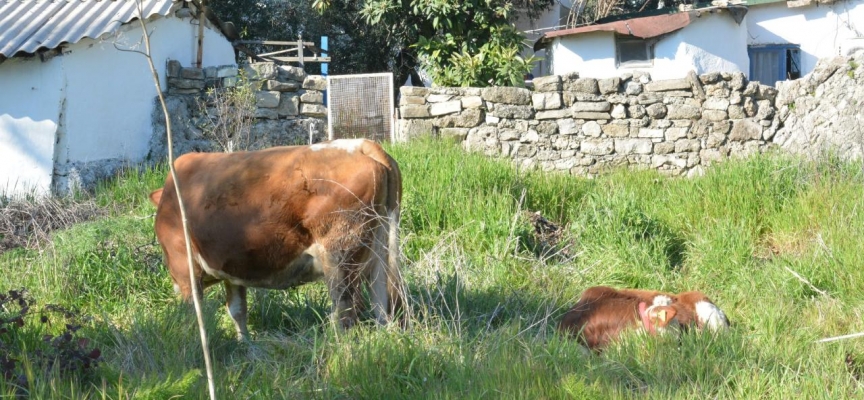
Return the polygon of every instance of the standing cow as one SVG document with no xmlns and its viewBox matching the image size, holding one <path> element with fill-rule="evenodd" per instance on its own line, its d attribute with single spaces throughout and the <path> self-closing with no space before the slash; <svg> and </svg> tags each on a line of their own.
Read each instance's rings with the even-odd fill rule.
<svg viewBox="0 0 864 400">
<path fill-rule="evenodd" d="M 327 142 L 308 146 L 278 147 L 260 151 L 228 153 L 190 153 L 177 158 L 175 166 L 187 215 L 193 254 L 194 282 L 203 288 L 223 280 L 226 289 L 227 307 L 241 339 L 248 337 L 246 287 L 285 289 L 321 279 L 326 281 L 333 304 L 332 319 L 345 329 L 356 323 L 362 300 L 362 283 L 368 283 L 373 311 L 378 323 L 391 321 L 404 302 L 404 290 L 399 269 L 399 243 L 398 230 L 402 184 L 398 165 L 376 142 L 360 139 Z M 156 206 L 155 231 L 177 291 L 188 301 L 192 293 L 181 216 L 173 180 L 170 174 L 163 188 L 153 192 L 149 197 Z"/>
</svg>

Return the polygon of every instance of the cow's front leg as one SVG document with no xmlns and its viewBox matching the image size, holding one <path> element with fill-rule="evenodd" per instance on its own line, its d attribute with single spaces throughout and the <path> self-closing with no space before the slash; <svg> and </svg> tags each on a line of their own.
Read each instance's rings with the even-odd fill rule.
<svg viewBox="0 0 864 400">
<path fill-rule="evenodd" d="M 224 282 L 226 293 L 226 307 L 235 325 L 239 340 L 246 340 L 249 338 L 247 326 L 247 288 L 243 286 L 235 285 L 226 280 Z"/>
</svg>

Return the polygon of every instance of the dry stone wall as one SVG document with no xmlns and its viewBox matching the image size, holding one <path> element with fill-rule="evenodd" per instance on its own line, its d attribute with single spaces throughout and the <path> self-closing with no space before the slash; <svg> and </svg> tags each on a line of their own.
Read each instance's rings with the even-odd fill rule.
<svg viewBox="0 0 864 400">
<path fill-rule="evenodd" d="M 301 67 L 279 66 L 273 63 L 257 63 L 243 67 L 246 78 L 255 86 L 256 105 L 255 118 L 248 141 L 250 150 L 265 148 L 279 145 L 306 144 L 326 139 L 326 120 L 327 110 L 323 103 L 327 82 L 325 77 L 314 75 L 307 75 Z M 169 60 L 167 67 L 167 93 L 166 100 L 172 119 L 172 128 L 175 138 L 175 151 L 178 155 L 195 151 L 221 151 L 217 143 L 206 135 L 202 127 L 201 100 L 208 89 L 232 87 L 238 84 L 240 71 L 236 65 L 217 66 L 203 68 L 183 67 L 177 60 Z M 149 160 L 163 160 L 167 152 L 164 117 L 158 103 L 153 112 L 154 133 L 151 139 Z"/>
<path fill-rule="evenodd" d="M 508 87 L 472 88 L 430 88 L 402 87 L 400 103 L 399 138 L 404 141 L 423 135 L 457 138 L 467 149 L 493 156 L 510 158 L 520 166 L 560 171 L 582 176 L 593 176 L 613 167 L 653 168 L 671 175 L 699 175 L 707 166 L 730 157 L 742 157 L 777 147 L 790 152 L 816 155 L 831 151 L 847 158 L 861 157 L 864 152 L 864 66 L 864 52 L 853 57 L 822 60 L 812 73 L 798 80 L 783 82 L 778 89 L 746 80 L 742 73 L 710 73 L 698 76 L 694 73 L 683 79 L 653 81 L 649 75 L 640 73 L 607 79 L 580 78 L 577 74 L 535 78 L 533 90 Z"/>
</svg>

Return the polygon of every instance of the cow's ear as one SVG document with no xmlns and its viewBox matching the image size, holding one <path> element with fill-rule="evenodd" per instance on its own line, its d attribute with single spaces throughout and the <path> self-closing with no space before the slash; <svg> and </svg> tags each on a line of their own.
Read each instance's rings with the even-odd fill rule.
<svg viewBox="0 0 864 400">
<path fill-rule="evenodd" d="M 657 306 L 650 308 L 648 316 L 653 325 L 657 327 L 665 327 L 676 317 L 677 311 L 673 307 L 669 306 Z"/>
<path fill-rule="evenodd" d="M 153 204 L 157 206 L 159 205 L 163 193 L 163 189 L 161 188 L 152 192 L 149 196 L 150 199 Z"/>
</svg>

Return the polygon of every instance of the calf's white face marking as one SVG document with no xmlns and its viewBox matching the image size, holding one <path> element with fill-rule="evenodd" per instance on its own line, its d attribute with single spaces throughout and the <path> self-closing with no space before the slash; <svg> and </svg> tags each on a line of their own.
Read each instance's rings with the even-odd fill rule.
<svg viewBox="0 0 864 400">
<path fill-rule="evenodd" d="M 672 299 L 669 297 L 665 295 L 658 295 L 653 298 L 652 306 L 668 306 L 672 304 Z"/>
<path fill-rule="evenodd" d="M 725 314 L 715 305 L 706 301 L 700 301 L 695 304 L 695 306 L 697 317 L 702 326 L 714 331 L 724 328 L 728 323 Z"/>
</svg>

